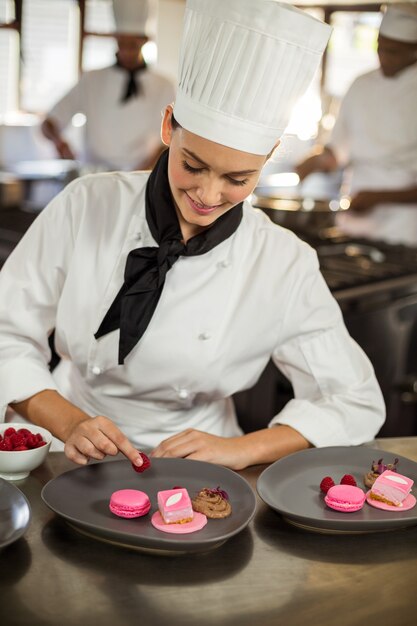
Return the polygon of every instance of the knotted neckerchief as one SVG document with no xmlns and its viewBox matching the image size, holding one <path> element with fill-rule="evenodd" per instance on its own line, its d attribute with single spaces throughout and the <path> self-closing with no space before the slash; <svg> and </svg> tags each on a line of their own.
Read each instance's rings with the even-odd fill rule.
<svg viewBox="0 0 417 626">
<path fill-rule="evenodd" d="M 128 74 L 127 81 L 121 97 L 120 102 L 124 103 L 128 101 L 131 97 L 135 97 L 143 92 L 143 88 L 140 82 L 137 78 L 137 75 L 147 69 L 146 63 L 143 63 L 132 70 L 127 69 L 127 68 L 120 64 L 119 60 L 117 59 L 115 66 Z"/>
<path fill-rule="evenodd" d="M 239 226 L 242 216 L 242 202 L 222 215 L 209 227 L 189 240 L 184 244 L 173 199 L 171 195 L 168 177 L 168 151 L 164 151 L 148 179 L 146 190 L 146 219 L 152 235 L 160 247 L 143 247 L 132 250 L 128 255 L 125 268 L 123 284 L 95 334 L 96 339 L 120 327 L 119 353 L 118 362 L 122 365 L 126 357 L 143 335 L 154 313 L 161 295 L 167 273 L 180 256 L 192 256 L 204 254 L 231 236 Z"/>
</svg>

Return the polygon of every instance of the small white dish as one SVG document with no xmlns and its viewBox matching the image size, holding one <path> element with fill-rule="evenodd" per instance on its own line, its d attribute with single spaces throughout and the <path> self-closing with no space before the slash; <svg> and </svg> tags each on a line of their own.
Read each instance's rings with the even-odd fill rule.
<svg viewBox="0 0 417 626">
<path fill-rule="evenodd" d="M 34 469 L 43 463 L 47 456 L 52 440 L 52 434 L 47 430 L 39 426 L 33 424 L 17 423 L 4 423 L 0 425 L 0 433 L 2 437 L 8 428 L 13 428 L 17 431 L 24 428 L 35 434 L 41 434 L 46 444 L 38 448 L 19 451 L 8 451 L 0 450 L 0 478 L 11 481 L 17 481 L 26 478 L 30 473 Z"/>
</svg>

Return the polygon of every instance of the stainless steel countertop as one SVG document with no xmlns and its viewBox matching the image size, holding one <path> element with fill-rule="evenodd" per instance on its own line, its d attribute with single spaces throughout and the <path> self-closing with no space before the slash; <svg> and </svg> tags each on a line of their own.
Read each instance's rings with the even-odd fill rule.
<svg viewBox="0 0 417 626">
<path fill-rule="evenodd" d="M 349 535 L 330 535 L 305 532 L 289 525 L 259 500 L 257 513 L 249 527 L 216 550 L 199 555 L 169 557 L 145 554 L 93 540 L 79 534 L 49 510 L 40 498 L 41 489 L 48 480 L 75 466 L 60 453 L 51 453 L 46 462 L 26 479 L 15 484 L 25 493 L 32 507 L 32 521 L 24 537 L 0 551 L 0 593 L 2 626 L 16 625 L 87 626 L 94 624 L 113 626 L 134 624 L 148 626 L 203 626 L 215 624 L 222 626 L 305 626 L 373 626 L 414 626 L 417 618 L 417 526 L 402 530 L 371 534 Z M 417 437 L 381 439 L 368 445 L 417 460 Z M 263 465 L 240 472 L 254 487 Z"/>
</svg>

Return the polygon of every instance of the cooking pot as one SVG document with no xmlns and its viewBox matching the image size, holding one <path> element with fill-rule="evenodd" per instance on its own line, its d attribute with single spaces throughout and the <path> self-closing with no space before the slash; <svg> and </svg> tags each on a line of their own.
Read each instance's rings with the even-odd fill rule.
<svg viewBox="0 0 417 626">
<path fill-rule="evenodd" d="M 288 229 L 296 232 L 307 233 L 310 235 L 318 235 L 324 230 L 334 227 L 336 214 L 349 208 L 349 199 L 345 197 L 328 199 L 308 197 L 277 195 L 275 190 L 269 190 L 265 188 L 257 188 L 252 198 L 252 202 L 253 206 L 260 208 L 269 216 L 272 221 Z"/>
<path fill-rule="evenodd" d="M 21 205 L 24 195 L 24 191 L 22 183 L 12 175 L 6 172 L 0 172 L 0 210 L 5 210 L 18 207 Z"/>
</svg>

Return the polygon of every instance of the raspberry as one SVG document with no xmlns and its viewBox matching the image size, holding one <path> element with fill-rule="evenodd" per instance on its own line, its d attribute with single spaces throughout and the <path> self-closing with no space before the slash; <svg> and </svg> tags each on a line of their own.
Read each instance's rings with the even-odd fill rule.
<svg viewBox="0 0 417 626">
<path fill-rule="evenodd" d="M 0 451 L 20 451 L 34 449 L 46 445 L 46 442 L 40 433 L 35 434 L 25 428 L 21 428 L 17 430 L 13 427 L 10 427 L 5 430 L 2 437 L 0 434 Z"/>
<path fill-rule="evenodd" d="M 29 429 L 24 428 L 21 428 L 17 430 L 17 434 L 27 438 L 29 436 L 33 434 L 28 430 Z"/>
<path fill-rule="evenodd" d="M 12 451 L 13 449 L 13 445 L 10 437 L 5 437 L 1 443 L 0 446 L 0 450 L 5 451 Z"/>
<path fill-rule="evenodd" d="M 329 489 L 335 485 L 335 484 L 332 478 L 328 476 L 327 476 L 322 479 L 322 480 L 320 484 L 320 489 L 323 493 L 327 493 Z"/>
<path fill-rule="evenodd" d="M 138 473 L 142 473 L 143 472 L 151 466 L 151 464 L 150 460 L 146 454 L 142 452 L 139 452 L 140 455 L 143 461 L 143 463 L 140 467 L 132 463 L 132 466 L 134 470 Z"/>
<path fill-rule="evenodd" d="M 24 446 L 26 442 L 26 438 L 16 433 L 16 434 L 11 435 L 11 437 L 10 438 L 14 449 L 18 448 L 16 447 Z"/>
<path fill-rule="evenodd" d="M 357 484 L 355 478 L 351 475 L 347 474 L 343 476 L 340 482 L 340 484 L 346 485 L 357 486 Z"/>
</svg>

